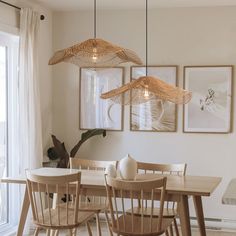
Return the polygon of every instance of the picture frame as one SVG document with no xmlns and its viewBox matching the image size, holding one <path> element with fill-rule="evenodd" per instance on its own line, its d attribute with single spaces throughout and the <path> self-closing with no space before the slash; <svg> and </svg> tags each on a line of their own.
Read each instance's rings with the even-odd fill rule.
<svg viewBox="0 0 236 236">
<path fill-rule="evenodd" d="M 176 132 L 177 128 L 177 106 L 171 102 L 158 100 L 152 100 L 145 103 L 137 105 L 130 105 L 130 130 L 133 131 L 164 132 Z M 178 66 L 174 65 L 152 65 L 148 67 L 148 75 L 151 76 L 156 77 L 172 85 L 177 86 L 177 82 Z M 146 75 L 146 66 L 131 66 L 130 76 L 131 80 L 136 79 L 142 76 Z"/>
<path fill-rule="evenodd" d="M 80 130 L 97 129 L 103 129 L 115 131 L 123 131 L 123 109 L 122 105 L 113 103 L 110 99 L 101 99 L 100 96 L 103 93 L 121 86 L 124 84 L 124 67 L 101 67 L 97 68 L 83 67 L 80 70 L 80 93 L 79 122 L 79 126 Z"/>
<path fill-rule="evenodd" d="M 232 121 L 232 99 L 233 65 L 223 65 L 219 66 L 184 66 L 184 88 L 187 90 L 192 91 L 192 98 L 189 103 L 184 105 L 183 114 L 183 132 L 188 133 L 230 133 L 232 128 L 231 119 Z"/>
</svg>

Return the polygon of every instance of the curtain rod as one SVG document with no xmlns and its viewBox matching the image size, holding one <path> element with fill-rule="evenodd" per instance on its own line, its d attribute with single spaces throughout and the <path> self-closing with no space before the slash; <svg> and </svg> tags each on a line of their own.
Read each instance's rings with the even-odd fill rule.
<svg viewBox="0 0 236 236">
<path fill-rule="evenodd" d="M 17 6 L 4 1 L 0 0 L 0 3 L 2 3 L 9 6 L 19 10 L 21 10 L 21 8 Z M 40 15 L 40 20 L 44 20 L 45 18 L 45 16 L 44 15 Z"/>
</svg>

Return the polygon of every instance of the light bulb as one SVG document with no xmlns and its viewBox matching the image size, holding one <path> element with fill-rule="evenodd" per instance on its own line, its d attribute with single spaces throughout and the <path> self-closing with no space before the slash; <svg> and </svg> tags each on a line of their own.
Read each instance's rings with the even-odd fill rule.
<svg viewBox="0 0 236 236">
<path fill-rule="evenodd" d="M 95 46 L 93 49 L 93 53 L 92 58 L 93 62 L 96 63 L 98 59 L 97 49 Z"/>
<path fill-rule="evenodd" d="M 150 94 L 149 93 L 148 86 L 145 86 L 144 91 L 144 98 L 147 99 L 149 98 Z"/>
</svg>

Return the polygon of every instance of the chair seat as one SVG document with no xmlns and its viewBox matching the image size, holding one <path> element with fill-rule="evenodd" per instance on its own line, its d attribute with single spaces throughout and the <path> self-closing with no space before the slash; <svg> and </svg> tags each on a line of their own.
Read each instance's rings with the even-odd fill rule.
<svg viewBox="0 0 236 236">
<path fill-rule="evenodd" d="M 86 222 L 93 217 L 94 217 L 94 212 L 84 211 L 79 211 L 78 214 L 78 220 L 75 224 L 74 219 L 74 211 L 72 208 L 68 207 L 68 212 L 67 212 L 66 203 L 63 203 L 58 206 L 54 209 L 51 208 L 50 211 L 47 209 L 45 210 L 43 215 L 41 214 L 38 215 L 39 219 L 39 222 L 33 222 L 40 227 L 46 228 L 65 229 L 73 228 L 77 227 L 81 224 L 85 223 Z M 60 220 L 58 217 L 58 212 L 60 212 Z M 52 219 L 50 224 L 50 213 L 51 215 L 51 219 Z M 67 215 L 68 213 L 68 222 L 67 219 Z"/>
<path fill-rule="evenodd" d="M 168 218 L 172 218 L 176 216 L 177 214 L 177 210 L 175 209 L 164 208 L 163 211 L 163 217 Z M 150 207 L 146 207 L 148 208 L 143 208 L 143 212 L 144 216 L 150 216 L 151 214 L 151 210 L 152 208 Z M 133 210 L 133 214 L 136 215 L 141 215 L 142 209 L 139 207 L 134 207 Z M 153 214 L 154 217 L 158 217 L 160 213 L 160 209 L 158 208 L 153 208 Z M 127 212 L 128 214 L 130 213 L 131 215 L 131 210 L 130 208 Z"/>
<path fill-rule="evenodd" d="M 129 235 L 136 236 L 134 235 L 140 236 L 138 235 L 146 236 L 159 235 L 163 234 L 173 221 L 173 218 L 163 218 L 162 223 L 162 227 L 159 231 L 157 228 L 158 220 L 158 218 L 154 218 L 151 220 L 150 217 L 143 217 L 143 227 L 142 224 L 142 217 L 140 216 L 133 216 L 133 227 L 132 224 L 132 216 L 130 215 L 121 215 L 118 219 L 118 224 L 113 226 L 112 229 L 115 233 L 117 233 L 121 235 Z M 151 228 L 151 223 L 152 221 L 152 226 Z M 118 226 L 119 223 L 119 228 Z"/>
<path fill-rule="evenodd" d="M 97 213 L 102 212 L 104 212 L 107 208 L 108 210 L 108 205 L 103 203 L 87 202 L 81 202 L 79 208 L 80 210 L 85 211 L 92 211 Z"/>
</svg>

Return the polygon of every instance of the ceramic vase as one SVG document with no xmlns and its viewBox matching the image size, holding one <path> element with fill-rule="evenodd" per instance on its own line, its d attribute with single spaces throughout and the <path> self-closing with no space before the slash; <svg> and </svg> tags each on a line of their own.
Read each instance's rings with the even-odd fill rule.
<svg viewBox="0 0 236 236">
<path fill-rule="evenodd" d="M 105 175 L 106 173 L 109 177 L 116 178 L 117 174 L 116 167 L 114 165 L 110 164 L 106 167 L 105 171 Z"/>
<path fill-rule="evenodd" d="M 119 161 L 119 170 L 121 178 L 127 180 L 134 180 L 136 176 L 137 172 L 137 163 L 128 153 L 124 158 Z"/>
</svg>

